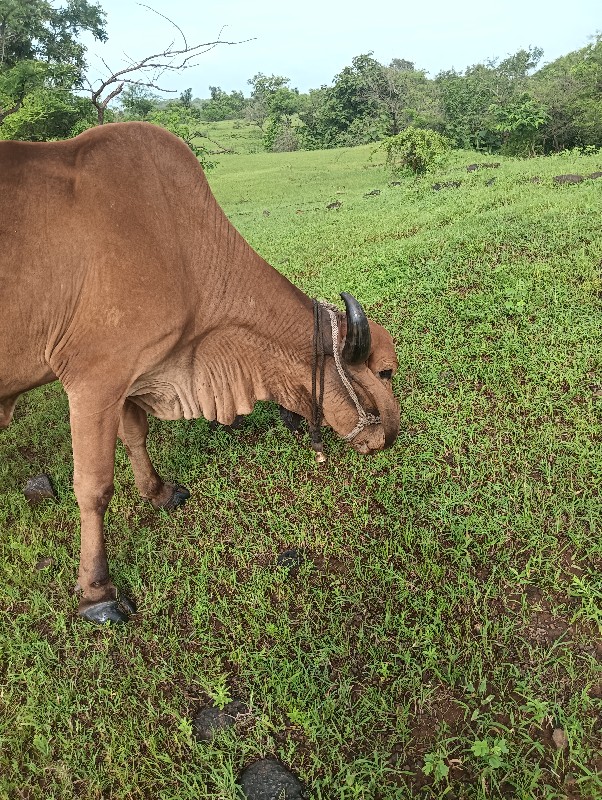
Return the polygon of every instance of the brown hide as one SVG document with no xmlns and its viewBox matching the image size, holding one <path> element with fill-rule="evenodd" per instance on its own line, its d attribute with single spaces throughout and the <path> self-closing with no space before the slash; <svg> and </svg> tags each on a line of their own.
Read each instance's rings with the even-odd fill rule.
<svg viewBox="0 0 602 800">
<path fill-rule="evenodd" d="M 164 419 L 203 417 L 225 423 L 251 411 L 256 400 L 273 400 L 307 418 L 311 415 L 312 304 L 308 297 L 266 263 L 233 228 L 214 198 L 196 158 L 180 140 L 160 128 L 143 123 L 123 123 L 92 129 L 70 141 L 51 143 L 0 142 L 0 278 L 2 289 L 0 325 L 0 427 L 8 426 L 19 393 L 59 378 L 68 393 L 74 453 L 74 484 L 82 518 L 82 556 L 79 579 L 84 605 L 112 597 L 102 533 L 102 518 L 113 489 L 114 450 L 117 436 L 123 439 L 131 459 L 138 489 L 157 506 L 169 506 L 175 490 L 160 479 L 146 455 L 146 411 Z M 363 407 L 381 415 L 382 424 L 370 426 L 351 444 L 360 452 L 373 452 L 391 444 L 398 432 L 399 413 L 389 382 L 377 373 L 396 369 L 394 346 L 387 332 L 371 322 L 372 350 L 367 363 L 347 368 Z M 343 436 L 355 428 L 357 414 L 329 356 L 326 363 L 325 422 Z"/>
</svg>

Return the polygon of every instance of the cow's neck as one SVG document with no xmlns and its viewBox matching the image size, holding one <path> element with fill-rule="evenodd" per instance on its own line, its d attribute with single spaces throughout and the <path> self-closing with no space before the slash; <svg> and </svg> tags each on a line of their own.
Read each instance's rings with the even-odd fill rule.
<svg viewBox="0 0 602 800">
<path fill-rule="evenodd" d="M 228 424 L 238 415 L 250 413 L 256 400 L 272 400 L 307 417 L 310 412 L 311 358 L 313 326 L 311 300 L 254 252 L 237 233 L 228 250 L 229 270 L 223 270 L 222 288 L 198 310 L 199 335 L 195 355 L 195 390 L 201 415 Z"/>
</svg>

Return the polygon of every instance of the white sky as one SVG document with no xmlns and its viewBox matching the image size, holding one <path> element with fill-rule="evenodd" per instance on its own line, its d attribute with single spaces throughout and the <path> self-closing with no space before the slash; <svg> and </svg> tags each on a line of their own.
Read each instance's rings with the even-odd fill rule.
<svg viewBox="0 0 602 800">
<path fill-rule="evenodd" d="M 163 85 L 178 92 L 192 86 L 194 97 L 208 97 L 210 84 L 228 91 L 238 89 L 249 95 L 248 79 L 257 73 L 284 75 L 302 92 L 330 84 L 335 76 L 354 56 L 371 51 L 382 64 L 396 57 L 415 62 L 417 68 L 425 69 L 432 77 L 442 69 L 460 69 L 488 58 L 500 58 L 530 45 L 544 48 L 543 64 L 589 43 L 589 37 L 602 29 L 602 0 L 574 0 L 568 3 L 553 0 L 433 0 L 427 3 L 384 0 L 374 3 L 345 0 L 222 0 L 213 4 L 183 0 L 148 0 L 148 5 L 177 23 L 186 35 L 189 44 L 213 41 L 225 25 L 221 38 L 235 41 L 256 38 L 241 45 L 222 45 L 201 57 L 196 67 L 185 72 L 164 77 Z M 126 64 L 124 53 L 136 60 L 162 50 L 179 34 L 167 21 L 133 0 L 96 0 L 107 14 L 108 43 L 101 45 L 86 37 L 91 78 L 101 74 L 101 56 L 114 71 Z"/>
</svg>

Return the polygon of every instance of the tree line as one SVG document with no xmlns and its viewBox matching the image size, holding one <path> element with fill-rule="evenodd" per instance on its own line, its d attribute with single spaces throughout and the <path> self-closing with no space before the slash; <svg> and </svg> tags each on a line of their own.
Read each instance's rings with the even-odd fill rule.
<svg viewBox="0 0 602 800">
<path fill-rule="evenodd" d="M 101 83 L 102 92 L 87 82 L 86 50 L 80 39 L 84 31 L 100 42 L 106 41 L 106 17 L 100 6 L 87 0 L 66 0 L 59 8 L 50 0 L 0 0 L 0 138 L 39 140 L 70 137 L 99 122 L 127 119 L 145 119 L 172 129 L 202 155 L 202 149 L 194 143 L 202 123 L 232 119 L 244 120 L 259 127 L 267 150 L 321 149 L 380 141 L 410 128 L 435 131 L 457 147 L 511 155 L 532 155 L 571 148 L 602 147 L 602 35 L 594 36 L 588 45 L 541 67 L 543 52 L 539 47 L 524 48 L 502 60 L 488 60 L 459 71 L 445 69 L 432 78 L 410 61 L 397 57 L 387 65 L 379 63 L 370 52 L 358 55 L 329 84 L 302 94 L 292 86 L 288 77 L 258 73 L 247 81 L 248 96 L 241 90 L 226 92 L 218 86 L 209 87 L 209 97 L 195 100 L 188 88 L 175 100 L 166 100 L 158 94 L 157 76 L 176 65 L 185 68 L 208 44 L 189 47 L 183 34 L 184 45 L 133 63 Z"/>
</svg>

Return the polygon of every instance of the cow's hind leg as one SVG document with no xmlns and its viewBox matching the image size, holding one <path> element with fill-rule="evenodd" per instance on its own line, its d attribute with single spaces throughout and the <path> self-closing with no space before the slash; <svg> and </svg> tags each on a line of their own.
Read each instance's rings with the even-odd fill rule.
<svg viewBox="0 0 602 800">
<path fill-rule="evenodd" d="M 78 588 L 80 596 L 78 613 L 87 620 L 97 623 L 124 622 L 136 608 L 128 598 L 120 597 L 117 588 L 110 579 L 103 532 L 104 515 L 113 493 L 114 462 L 120 409 L 115 403 L 95 413 L 88 404 L 73 402 L 70 396 L 70 416 L 72 436 L 74 467 L 74 490 L 80 511 L 81 523 L 81 549 Z"/>
<path fill-rule="evenodd" d="M 133 469 L 135 482 L 141 496 L 150 501 L 155 509 L 161 508 L 171 510 L 183 504 L 190 494 L 187 489 L 179 485 L 165 482 L 157 473 L 148 455 L 146 447 L 146 441 L 148 433 L 148 421 L 146 412 L 130 400 L 126 400 L 124 405 L 119 424 L 118 434 L 126 449 Z"/>
</svg>

